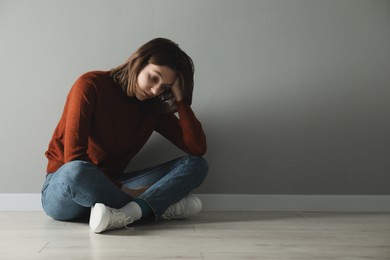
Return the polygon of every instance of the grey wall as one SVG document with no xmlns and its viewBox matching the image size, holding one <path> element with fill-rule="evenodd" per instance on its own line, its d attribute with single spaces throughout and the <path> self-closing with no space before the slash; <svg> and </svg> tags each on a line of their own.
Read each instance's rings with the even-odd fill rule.
<svg viewBox="0 0 390 260">
<path fill-rule="evenodd" d="M 106 70 L 121 63 L 141 44 L 155 37 L 161 36 L 174 39 L 193 57 L 196 67 L 196 85 L 193 108 L 202 122 L 207 133 L 209 146 L 207 157 L 211 165 L 209 178 L 197 192 L 206 193 L 287 194 L 390 194 L 390 83 L 390 1 L 370 0 L 283 0 L 253 1 L 231 0 L 97 1 L 30 1 L 0 0 L 0 193 L 27 192 L 39 192 L 46 168 L 45 150 L 62 111 L 66 95 L 76 78 L 84 72 L 97 69 Z M 131 168 L 140 168 L 183 154 L 156 134 L 133 162 Z"/>
</svg>

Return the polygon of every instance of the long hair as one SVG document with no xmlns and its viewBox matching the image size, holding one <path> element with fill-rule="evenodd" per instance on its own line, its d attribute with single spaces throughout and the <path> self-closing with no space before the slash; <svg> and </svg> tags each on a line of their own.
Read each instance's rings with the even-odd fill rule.
<svg viewBox="0 0 390 260">
<path fill-rule="evenodd" d="M 148 64 L 152 64 L 162 66 L 167 66 L 176 72 L 180 78 L 183 95 L 183 100 L 191 106 L 194 81 L 194 65 L 192 59 L 183 51 L 179 48 L 178 44 L 168 39 L 162 38 L 156 38 L 143 45 L 137 50 L 122 64 L 111 70 L 110 74 L 113 78 L 122 88 L 127 95 L 131 94 L 137 83 L 137 78 L 141 70 Z M 177 112 L 175 97 L 170 90 L 165 90 L 159 97 L 164 103 L 164 110 L 167 112 Z"/>
</svg>

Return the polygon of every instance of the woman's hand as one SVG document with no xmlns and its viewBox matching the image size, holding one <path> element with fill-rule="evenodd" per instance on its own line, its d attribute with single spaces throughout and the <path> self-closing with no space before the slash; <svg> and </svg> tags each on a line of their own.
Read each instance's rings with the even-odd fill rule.
<svg viewBox="0 0 390 260">
<path fill-rule="evenodd" d="M 180 75 L 178 75 L 174 83 L 171 88 L 171 90 L 177 102 L 181 101 L 183 98 L 183 93 L 181 83 L 182 85 L 182 80 Z"/>
</svg>

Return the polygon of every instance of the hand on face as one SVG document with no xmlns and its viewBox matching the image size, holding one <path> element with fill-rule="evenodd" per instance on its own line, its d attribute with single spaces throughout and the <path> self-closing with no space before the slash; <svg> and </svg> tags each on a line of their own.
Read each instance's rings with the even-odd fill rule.
<svg viewBox="0 0 390 260">
<path fill-rule="evenodd" d="M 171 90 L 177 102 L 181 101 L 183 98 L 183 94 L 181 86 L 182 82 L 180 75 L 178 75 L 173 85 L 172 84 Z"/>
</svg>

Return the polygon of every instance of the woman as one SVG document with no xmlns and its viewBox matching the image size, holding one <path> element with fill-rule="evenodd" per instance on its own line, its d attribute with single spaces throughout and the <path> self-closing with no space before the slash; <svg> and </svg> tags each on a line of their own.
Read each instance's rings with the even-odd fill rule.
<svg viewBox="0 0 390 260">
<path fill-rule="evenodd" d="M 94 71 L 83 74 L 74 84 L 67 98 L 62 116 L 55 130 L 48 148 L 45 154 L 48 159 L 47 174 L 42 190 L 42 204 L 46 214 L 57 220 L 73 220 L 90 214 L 89 226 L 93 232 L 98 233 L 112 229 L 124 227 L 142 218 L 167 219 L 188 217 L 199 213 L 201 209 L 201 200 L 189 193 L 201 184 L 207 174 L 208 168 L 207 162 L 201 157 L 206 151 L 206 138 L 201 125 L 191 109 L 194 67 L 191 58 L 175 43 L 165 38 L 156 38 L 143 45 L 123 64 L 109 71 Z M 135 172 L 124 172 L 130 160 L 143 146 L 154 131 L 156 131 L 184 151 L 188 155 L 148 169 Z M 173 113 L 178 111 L 178 117 Z"/>
</svg>

